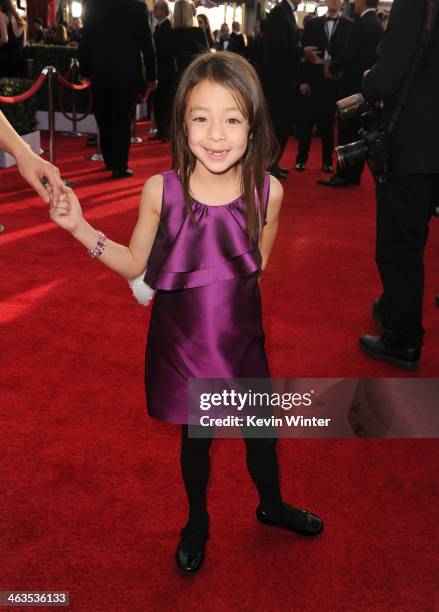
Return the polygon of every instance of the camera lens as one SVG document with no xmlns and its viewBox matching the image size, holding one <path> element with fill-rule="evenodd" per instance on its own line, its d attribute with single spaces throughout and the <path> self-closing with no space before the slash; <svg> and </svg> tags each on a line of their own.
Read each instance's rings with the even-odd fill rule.
<svg viewBox="0 0 439 612">
<path fill-rule="evenodd" d="M 336 147 L 335 149 L 338 163 L 341 168 L 345 168 L 366 160 L 367 150 L 364 141 L 360 140 L 346 145 Z"/>
</svg>

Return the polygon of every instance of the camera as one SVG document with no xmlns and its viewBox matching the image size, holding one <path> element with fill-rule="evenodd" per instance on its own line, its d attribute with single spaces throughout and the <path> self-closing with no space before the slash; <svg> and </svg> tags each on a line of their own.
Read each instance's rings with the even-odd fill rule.
<svg viewBox="0 0 439 612">
<path fill-rule="evenodd" d="M 355 94 L 337 101 L 337 108 L 341 120 L 356 121 L 360 126 L 358 131 L 359 141 L 339 146 L 335 148 L 338 163 L 341 168 L 346 168 L 360 162 L 367 162 L 376 181 L 383 183 L 388 179 L 388 166 L 387 131 L 383 125 L 381 109 L 366 102 L 362 94 Z"/>
</svg>

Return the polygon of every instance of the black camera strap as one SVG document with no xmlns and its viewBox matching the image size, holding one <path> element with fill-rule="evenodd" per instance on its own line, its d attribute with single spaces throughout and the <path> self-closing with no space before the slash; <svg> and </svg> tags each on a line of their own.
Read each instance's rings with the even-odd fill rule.
<svg viewBox="0 0 439 612">
<path fill-rule="evenodd" d="M 423 29 L 421 34 L 418 48 L 413 60 L 409 71 L 403 85 L 402 90 L 393 113 L 389 121 L 386 132 L 387 136 L 391 134 L 395 128 L 402 113 L 406 105 L 414 79 L 424 56 L 427 47 L 431 39 L 437 17 L 439 6 L 439 0 L 426 0 L 426 11 Z"/>
</svg>

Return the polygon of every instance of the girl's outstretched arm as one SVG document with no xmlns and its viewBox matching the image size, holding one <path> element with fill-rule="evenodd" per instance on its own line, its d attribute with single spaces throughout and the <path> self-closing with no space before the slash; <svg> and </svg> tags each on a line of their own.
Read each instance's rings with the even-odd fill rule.
<svg viewBox="0 0 439 612">
<path fill-rule="evenodd" d="M 283 188 L 279 180 L 272 176 L 270 176 L 270 191 L 267 209 L 267 221 L 263 229 L 260 249 L 262 257 L 261 273 L 264 271 L 271 253 L 274 242 L 277 235 L 279 222 L 279 217 L 284 193 Z"/>
<path fill-rule="evenodd" d="M 147 179 L 142 192 L 138 219 L 130 240 L 129 247 L 108 239 L 105 248 L 99 258 L 103 264 L 127 279 L 131 279 L 141 274 L 145 268 L 156 234 L 160 218 L 163 187 L 163 178 L 160 174 Z M 61 227 L 69 232 L 88 249 L 92 249 L 96 246 L 98 239 L 97 229 L 93 227 L 84 219 L 79 201 L 71 189 L 64 188 L 64 193 L 57 205 L 52 203 L 50 209 L 50 218 Z"/>
</svg>

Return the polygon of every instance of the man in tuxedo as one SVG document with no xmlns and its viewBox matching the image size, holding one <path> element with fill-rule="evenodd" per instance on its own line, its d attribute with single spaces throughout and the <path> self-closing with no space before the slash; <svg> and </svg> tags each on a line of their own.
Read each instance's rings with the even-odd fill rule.
<svg viewBox="0 0 439 612">
<path fill-rule="evenodd" d="M 410 69 L 426 24 L 430 23 L 431 36 L 416 74 L 401 114 L 389 138 L 388 144 L 390 177 L 386 183 L 376 185 L 377 205 L 376 259 L 383 286 L 383 293 L 374 303 L 372 311 L 380 336 L 362 336 L 359 347 L 369 356 L 390 362 L 402 368 L 413 370 L 418 369 L 424 333 L 422 314 L 424 279 L 423 255 L 427 239 L 429 222 L 439 199 L 439 17 L 433 23 L 428 1 L 394 0 L 387 29 L 379 48 L 377 62 L 364 78 L 363 92 L 370 102 L 383 100 L 384 121 L 387 126 L 393 113 L 406 77 Z"/>
<path fill-rule="evenodd" d="M 230 35 L 230 31 L 229 27 L 227 23 L 223 23 L 221 26 L 220 31 L 220 35 L 218 45 L 218 50 L 228 50 L 231 40 Z"/>
<path fill-rule="evenodd" d="M 334 126 L 336 113 L 336 103 L 339 98 L 340 83 L 338 79 L 325 79 L 324 67 L 305 61 L 302 65 L 300 84 L 301 102 L 300 120 L 298 126 L 298 149 L 296 161 L 296 170 L 303 171 L 307 161 L 312 138 L 313 125 L 316 124 L 322 141 L 322 168 L 324 172 L 333 173 Z M 325 0 L 329 10 L 325 16 L 311 19 L 305 25 L 302 40 L 304 46 L 314 46 L 318 49 L 317 53 L 323 58 L 326 65 L 337 58 L 346 44 L 352 21 L 338 14 L 343 0 Z"/>
<path fill-rule="evenodd" d="M 149 140 L 159 140 L 165 142 L 169 140 L 169 126 L 173 97 L 175 90 L 177 78 L 175 63 L 170 49 L 169 40 L 170 33 L 172 28 L 169 17 L 170 13 L 170 9 L 167 0 L 157 0 L 154 4 L 153 13 L 158 22 L 155 27 L 153 36 L 157 58 L 158 85 L 153 94 L 153 104 L 157 133 Z"/>
<path fill-rule="evenodd" d="M 343 98 L 360 92 L 364 72 L 376 62 L 376 49 L 383 35 L 383 27 L 376 14 L 378 0 L 355 0 L 355 10 L 357 16 L 353 23 L 344 49 L 338 56 L 332 59 L 326 70 L 327 79 L 335 78 L 342 72 L 340 96 Z M 359 163 L 343 170 L 339 165 L 335 174 L 329 179 L 320 179 L 317 183 L 331 187 L 344 187 L 354 185 L 360 185 L 362 172 L 364 168 L 364 163 Z M 339 144 L 344 145 L 358 140 L 358 125 L 356 120 L 345 120 L 339 122 Z"/>
<path fill-rule="evenodd" d="M 244 35 L 240 31 L 240 23 L 235 20 L 232 24 L 232 32 L 230 35 L 230 44 L 228 50 L 243 56 L 245 56 L 246 52 L 247 43 Z"/>
<path fill-rule="evenodd" d="M 288 171 L 279 167 L 279 161 L 284 150 L 288 139 L 293 111 L 295 89 L 297 88 L 299 63 L 304 58 L 313 63 L 323 64 L 323 59 L 319 58 L 315 51 L 314 47 L 303 47 L 300 41 L 299 33 L 294 14 L 300 0 L 282 0 L 270 12 L 266 21 L 264 53 L 263 62 L 263 85 L 273 126 L 279 143 L 279 152 L 278 159 L 270 170 L 273 175 L 281 179 L 285 179 Z"/>
<path fill-rule="evenodd" d="M 155 54 L 146 6 L 142 0 L 87 0 L 83 31 L 79 47 L 79 58 L 81 74 L 91 80 L 94 110 L 100 134 L 102 151 L 107 169 L 111 170 L 113 179 L 125 178 L 133 175 L 132 170 L 128 169 L 128 161 L 132 120 L 139 95 L 147 86 L 150 91 L 156 86 L 156 67 Z M 143 70 L 144 65 L 146 72 L 146 79 Z"/>
</svg>

